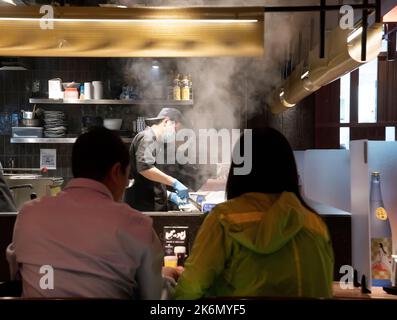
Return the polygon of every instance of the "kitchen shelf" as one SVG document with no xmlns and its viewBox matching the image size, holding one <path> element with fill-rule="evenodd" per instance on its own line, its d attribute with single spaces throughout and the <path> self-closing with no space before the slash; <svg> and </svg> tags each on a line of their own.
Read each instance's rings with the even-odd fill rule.
<svg viewBox="0 0 397 320">
<path fill-rule="evenodd" d="M 75 142 L 77 138 L 76 137 L 72 138 L 71 137 L 63 138 L 43 138 L 23 137 L 12 137 L 10 140 L 11 143 L 22 143 L 43 144 L 71 144 Z M 130 138 L 122 137 L 123 142 L 127 143 L 131 143 L 132 142 L 132 138 Z"/>
<path fill-rule="evenodd" d="M 97 100 L 93 99 L 87 100 L 74 100 L 54 99 L 50 99 L 30 98 L 29 102 L 33 104 L 58 104 L 63 105 L 61 104 L 86 105 L 102 105 L 100 104 L 107 105 L 148 105 L 171 106 L 190 106 L 194 105 L 193 100 L 175 100 L 177 101 L 171 100 L 123 100 L 101 99 Z"/>
</svg>

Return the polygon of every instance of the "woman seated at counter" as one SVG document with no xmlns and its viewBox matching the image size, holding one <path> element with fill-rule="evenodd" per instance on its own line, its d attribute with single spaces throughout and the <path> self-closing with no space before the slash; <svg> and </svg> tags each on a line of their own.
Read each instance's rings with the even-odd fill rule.
<svg viewBox="0 0 397 320">
<path fill-rule="evenodd" d="M 273 128 L 252 129 L 252 170 L 247 175 L 236 175 L 233 169 L 244 166 L 232 162 L 226 188 L 228 201 L 216 206 L 204 221 L 195 240 L 190 257 L 186 261 L 185 270 L 179 279 L 174 298 L 179 299 L 194 299 L 219 296 L 253 297 L 258 296 L 285 297 L 332 297 L 333 251 L 327 227 L 320 217 L 306 204 L 299 193 L 297 168 L 291 147 L 285 137 Z M 245 133 L 237 143 L 234 152 L 244 152 L 244 140 L 251 138 Z"/>
</svg>

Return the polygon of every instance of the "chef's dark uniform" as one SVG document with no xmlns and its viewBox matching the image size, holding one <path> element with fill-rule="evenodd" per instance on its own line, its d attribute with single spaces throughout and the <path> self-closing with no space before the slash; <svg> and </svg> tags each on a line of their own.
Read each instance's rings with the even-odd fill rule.
<svg viewBox="0 0 397 320">
<path fill-rule="evenodd" d="M 140 211 L 167 211 L 167 191 L 165 185 L 147 179 L 142 175 L 139 172 L 155 167 L 159 167 L 156 164 L 156 153 L 160 146 L 153 131 L 149 126 L 145 130 L 137 134 L 133 140 L 130 147 L 131 167 L 131 178 L 134 179 L 134 183 L 132 187 L 127 189 L 125 193 L 125 201 L 132 207 Z"/>
</svg>

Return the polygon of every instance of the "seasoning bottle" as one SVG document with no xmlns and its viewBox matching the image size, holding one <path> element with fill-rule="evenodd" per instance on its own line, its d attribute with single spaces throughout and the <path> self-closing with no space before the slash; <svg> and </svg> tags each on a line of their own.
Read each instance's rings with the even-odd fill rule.
<svg viewBox="0 0 397 320">
<path fill-rule="evenodd" d="M 84 90 L 84 84 L 81 84 L 80 87 L 80 98 L 79 96 L 80 100 L 84 100 L 85 99 Z"/>
<path fill-rule="evenodd" d="M 174 83 L 173 85 L 174 79 L 172 71 L 170 71 L 167 76 L 167 100 L 173 100 L 174 98 L 174 92 L 173 94 L 174 88 Z"/>
<path fill-rule="evenodd" d="M 189 100 L 190 98 L 190 92 L 188 76 L 186 75 L 184 75 L 182 81 L 182 90 L 181 88 L 182 96 L 182 100 Z"/>
<path fill-rule="evenodd" d="M 370 198 L 370 219 L 369 217 L 370 224 L 371 246 L 371 260 L 372 282 L 372 286 L 391 286 L 392 248 L 392 236 L 389 218 L 387 211 L 385 210 L 381 191 L 380 178 L 380 172 L 373 172 L 371 175 Z"/>
<path fill-rule="evenodd" d="M 174 79 L 173 84 L 173 96 L 174 100 L 181 100 L 181 89 L 180 80 L 180 76 L 178 73 L 177 75 Z"/>
<path fill-rule="evenodd" d="M 189 83 L 189 100 L 193 100 L 193 88 L 192 77 L 189 73 L 188 77 Z"/>
</svg>

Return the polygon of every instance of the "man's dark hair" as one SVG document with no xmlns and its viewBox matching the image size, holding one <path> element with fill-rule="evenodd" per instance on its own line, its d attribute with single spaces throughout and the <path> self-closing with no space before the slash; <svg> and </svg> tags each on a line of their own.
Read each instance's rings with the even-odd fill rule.
<svg viewBox="0 0 397 320">
<path fill-rule="evenodd" d="M 72 155 L 72 173 L 75 178 L 86 178 L 101 181 L 104 179 L 114 164 L 119 162 L 124 173 L 130 161 L 127 148 L 119 136 L 114 132 L 103 127 L 93 127 L 86 133 L 80 135 L 73 146 Z"/>
</svg>

